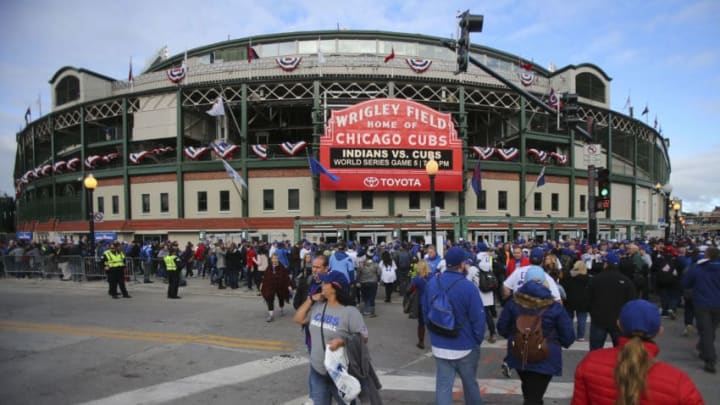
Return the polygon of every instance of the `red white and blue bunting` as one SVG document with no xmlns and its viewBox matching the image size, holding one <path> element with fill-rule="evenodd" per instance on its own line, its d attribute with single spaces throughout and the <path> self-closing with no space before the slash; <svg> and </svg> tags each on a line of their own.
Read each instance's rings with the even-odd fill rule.
<svg viewBox="0 0 720 405">
<path fill-rule="evenodd" d="M 186 76 L 187 69 L 184 63 L 179 67 L 172 68 L 167 71 L 167 76 L 170 81 L 177 84 L 184 80 Z"/>
<path fill-rule="evenodd" d="M 256 156 L 263 160 L 266 160 L 268 156 L 267 147 L 264 145 L 255 144 L 257 145 L 251 145 L 251 149 Z"/>
<path fill-rule="evenodd" d="M 217 142 L 210 142 L 210 146 L 215 154 L 219 157 L 223 159 L 229 158 L 232 159 L 232 155 L 234 151 L 238 149 L 238 145 L 231 144 L 224 141 Z"/>
<path fill-rule="evenodd" d="M 569 160 L 567 155 L 562 154 L 554 152 L 550 152 L 550 157 L 554 160 L 556 164 L 564 166 L 567 165 Z"/>
<path fill-rule="evenodd" d="M 66 169 L 67 163 L 68 162 L 60 160 L 62 161 L 56 161 L 53 166 L 53 172 L 57 174 L 59 174 L 63 172 Z"/>
<path fill-rule="evenodd" d="M 541 151 L 535 148 L 532 148 L 528 149 L 528 154 L 534 156 L 537 162 L 541 163 L 545 163 L 548 157 L 548 153 L 544 151 Z"/>
<path fill-rule="evenodd" d="M 91 155 L 86 158 L 84 164 L 87 169 L 94 169 L 97 162 L 101 161 L 102 157 L 98 155 Z"/>
<path fill-rule="evenodd" d="M 481 160 L 486 160 L 493 156 L 495 152 L 495 148 L 491 147 L 483 147 L 473 146 L 472 149 L 478 156 Z"/>
<path fill-rule="evenodd" d="M 81 161 L 80 158 L 75 157 L 68 160 L 66 165 L 66 169 L 72 171 L 76 171 Z"/>
<path fill-rule="evenodd" d="M 514 159 L 518 157 L 520 153 L 518 148 L 496 148 L 496 153 L 501 159 L 505 161 L 509 161 Z"/>
<path fill-rule="evenodd" d="M 423 73 L 430 68 L 432 64 L 432 60 L 428 59 L 416 58 L 406 58 L 406 62 L 411 69 L 417 73 Z"/>
<path fill-rule="evenodd" d="M 472 146 L 470 149 L 477 155 L 480 160 L 486 160 L 496 155 L 501 159 L 507 161 L 516 159 L 519 155 L 519 150 L 516 148 L 500 148 L 488 147 Z M 556 152 L 548 152 L 540 150 L 536 148 L 529 148 L 527 151 L 528 155 L 533 156 L 535 161 L 535 162 L 547 164 L 549 162 L 553 162 L 557 165 L 564 166 L 569 163 L 569 159 L 567 155 Z"/>
<path fill-rule="evenodd" d="M 46 164 L 41 167 L 41 173 L 43 176 L 47 176 L 51 174 L 53 166 L 49 164 Z"/>
<path fill-rule="evenodd" d="M 192 160 L 196 160 L 205 153 L 211 149 L 209 148 L 204 146 L 200 147 L 195 147 L 189 146 L 184 148 L 184 155 L 190 159 Z"/>
<path fill-rule="evenodd" d="M 302 57 L 296 56 L 286 56 L 284 57 L 276 58 L 275 60 L 277 65 L 285 72 L 290 72 L 296 69 L 300 64 L 302 60 Z"/>
<path fill-rule="evenodd" d="M 533 85 L 537 80 L 537 78 L 534 71 L 525 71 L 523 72 L 519 72 L 518 74 L 521 84 L 526 87 Z"/>
<path fill-rule="evenodd" d="M 155 148 L 150 151 L 152 154 L 157 155 L 163 154 L 165 153 L 174 151 L 174 148 L 170 146 L 164 146 L 156 148 Z"/>
<path fill-rule="evenodd" d="M 140 164 L 143 159 L 149 155 L 151 155 L 151 152 L 147 151 L 139 151 L 141 152 L 131 153 L 129 155 L 129 159 L 131 163 L 136 164 Z"/>
<path fill-rule="evenodd" d="M 307 147 L 307 142 L 303 141 L 296 142 L 298 143 L 285 142 L 280 145 L 282 151 L 289 156 L 294 156 L 298 153 L 303 150 Z"/>
</svg>

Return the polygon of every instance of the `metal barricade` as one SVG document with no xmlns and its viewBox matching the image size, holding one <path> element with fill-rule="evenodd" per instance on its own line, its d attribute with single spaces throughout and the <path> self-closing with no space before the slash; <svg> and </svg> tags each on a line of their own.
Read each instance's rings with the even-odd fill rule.
<svg viewBox="0 0 720 405">
<path fill-rule="evenodd" d="M 82 260 L 82 266 L 83 272 L 85 279 L 89 281 L 98 280 L 103 280 L 107 278 L 107 276 L 102 263 L 97 260 L 97 258 L 93 257 L 86 256 L 81 258 Z"/>
</svg>

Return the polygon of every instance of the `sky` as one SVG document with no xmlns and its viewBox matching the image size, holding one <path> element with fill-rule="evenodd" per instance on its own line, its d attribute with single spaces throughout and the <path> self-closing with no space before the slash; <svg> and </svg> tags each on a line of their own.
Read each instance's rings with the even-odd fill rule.
<svg viewBox="0 0 720 405">
<path fill-rule="evenodd" d="M 189 49 L 227 40 L 263 34 L 334 29 L 380 30 L 450 37 L 456 34 L 458 10 L 484 15 L 483 32 L 472 34 L 471 42 L 514 54 L 545 67 L 587 63 L 595 64 L 611 77 L 611 110 L 622 112 L 629 96 L 637 117 L 647 104 L 649 124 L 656 118 L 670 145 L 672 195 L 683 200 L 683 212 L 709 211 L 720 205 L 720 131 L 716 123 L 720 114 L 720 47 L 716 44 L 720 35 L 720 0 L 660 0 L 638 1 L 616 0 L 496 0 L 492 1 L 302 0 L 229 0 L 155 2 L 131 0 L 120 2 L 89 0 L 44 1 L 38 0 L 11 0 L 0 3 L 0 180 L 0 194 L 14 195 L 13 172 L 16 148 L 15 134 L 24 126 L 24 113 L 30 105 L 33 120 L 38 117 L 38 95 L 44 115 L 50 110 L 50 78 L 63 66 L 83 68 L 118 79 L 127 79 L 129 61 L 132 56 L 135 75 L 162 46 L 168 46 L 171 56 Z"/>
</svg>

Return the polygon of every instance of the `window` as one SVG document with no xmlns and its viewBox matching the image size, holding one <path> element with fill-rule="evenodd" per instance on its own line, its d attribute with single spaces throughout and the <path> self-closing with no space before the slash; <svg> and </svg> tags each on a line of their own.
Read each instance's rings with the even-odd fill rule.
<svg viewBox="0 0 720 405">
<path fill-rule="evenodd" d="M 141 195 L 142 205 L 142 213 L 150 213 L 150 194 L 143 194 Z"/>
<path fill-rule="evenodd" d="M 169 212 L 169 197 L 168 193 L 161 193 L 160 196 L 160 211 L 161 213 L 165 213 Z"/>
<path fill-rule="evenodd" d="M 498 191 L 498 210 L 507 210 L 507 191 Z"/>
<path fill-rule="evenodd" d="M 366 191 L 362 191 L 364 192 L 361 192 L 361 209 L 368 210 L 374 209 L 373 208 L 373 192 Z"/>
<path fill-rule="evenodd" d="M 219 210 L 225 212 L 230 211 L 230 194 L 228 190 L 220 190 L 219 195 L 220 199 Z"/>
<path fill-rule="evenodd" d="M 605 86 L 601 79 L 594 75 L 595 74 L 584 72 L 586 73 L 581 73 L 576 76 L 576 91 L 578 96 L 604 103 L 605 101 Z"/>
<path fill-rule="evenodd" d="M 58 82 L 58 83 L 55 87 L 55 95 L 56 97 L 55 102 L 57 106 L 76 100 L 80 98 L 80 83 L 78 78 L 74 76 L 66 76 Z"/>
<path fill-rule="evenodd" d="M 335 194 L 335 209 L 338 210 L 347 210 L 348 208 L 348 196 L 346 191 L 336 191 Z"/>
<path fill-rule="evenodd" d="M 112 214 L 116 214 L 115 215 L 119 214 L 119 196 L 115 195 L 113 195 L 112 198 Z"/>
<path fill-rule="evenodd" d="M 208 208 L 207 203 L 207 192 L 205 191 L 198 191 L 197 194 L 197 211 L 200 212 L 207 212 Z"/>
<path fill-rule="evenodd" d="M 436 192 L 435 200 L 436 206 L 440 208 L 441 209 L 445 209 L 445 193 L 443 192 Z"/>
<path fill-rule="evenodd" d="M 299 189 L 289 189 L 288 192 L 288 210 L 298 210 L 300 209 L 299 202 Z"/>
<path fill-rule="evenodd" d="M 98 196 L 97 199 L 97 203 L 96 212 L 104 213 L 105 212 L 104 205 L 104 197 L 102 196 Z"/>
<path fill-rule="evenodd" d="M 420 193 L 418 192 L 409 192 L 408 195 L 409 206 L 407 207 L 411 210 L 419 210 L 420 208 Z"/>
<path fill-rule="evenodd" d="M 274 190 L 270 189 L 264 189 L 263 192 L 263 210 L 270 211 L 274 210 Z"/>
<path fill-rule="evenodd" d="M 486 190 L 481 190 L 480 195 L 477 196 L 476 203 L 476 209 L 479 210 L 486 210 L 487 208 L 486 194 Z"/>
<path fill-rule="evenodd" d="M 551 211 L 555 212 L 559 211 L 559 194 L 557 193 L 552 193 L 551 196 Z"/>
<path fill-rule="evenodd" d="M 535 192 L 534 195 L 534 211 L 542 211 L 542 193 L 539 192 Z"/>
<path fill-rule="evenodd" d="M 580 212 L 586 212 L 586 195 L 580 195 L 580 208 L 579 206 Z"/>
</svg>

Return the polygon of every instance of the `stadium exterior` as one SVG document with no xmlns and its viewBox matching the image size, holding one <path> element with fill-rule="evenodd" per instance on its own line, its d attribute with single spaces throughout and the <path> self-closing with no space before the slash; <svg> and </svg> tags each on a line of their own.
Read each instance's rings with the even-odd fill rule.
<svg viewBox="0 0 720 405">
<path fill-rule="evenodd" d="M 212 44 L 170 57 L 160 52 L 156 60 L 132 80 L 118 80 L 84 69 L 63 66 L 51 79 L 52 112 L 32 122 L 17 135 L 16 178 L 18 230 L 37 240 L 82 236 L 88 232 L 88 205 L 82 179 L 91 172 L 99 181 L 93 196 L 98 236 L 126 240 L 152 238 L 194 242 L 200 238 L 285 240 L 347 238 L 376 241 L 419 238 L 430 234 L 430 194 L 424 179 L 421 188 L 410 189 L 400 186 L 383 191 L 354 187 L 330 189 L 324 176 L 312 175 L 307 157 L 318 157 L 322 138 L 332 113 L 369 100 L 412 100 L 438 112 L 451 115 L 460 142 L 451 164 L 459 168 L 460 186 L 436 192 L 440 215 L 438 233 L 452 239 L 498 239 L 583 237 L 588 218 L 588 158 L 611 170 L 611 209 L 599 213 L 599 237 L 613 240 L 660 233 L 656 219 L 664 217 L 664 196 L 656 192 L 656 184 L 667 184 L 670 172 L 667 140 L 646 123 L 610 109 L 610 77 L 598 67 L 587 63 L 547 69 L 498 50 L 474 45 L 470 50 L 477 59 L 537 97 L 549 101 L 550 92 L 578 94 L 580 118 L 593 121 L 598 152 L 588 148 L 586 139 L 565 128 L 564 123 L 475 67 L 456 75 L 456 55 L 441 44 L 441 38 L 388 32 L 350 31 L 318 31 L 260 36 Z M 235 185 L 224 168 L 221 156 L 246 180 L 248 188 Z M 480 159 L 482 192 L 478 197 L 469 183 Z M 220 97 L 223 101 L 219 118 L 208 114 Z M 545 184 L 535 184 L 544 166 Z M 319 161 L 333 173 L 333 165 L 319 157 Z"/>
</svg>

